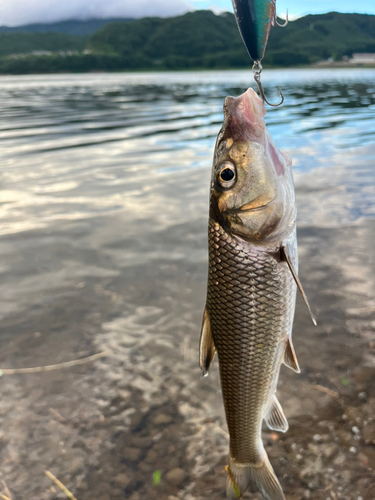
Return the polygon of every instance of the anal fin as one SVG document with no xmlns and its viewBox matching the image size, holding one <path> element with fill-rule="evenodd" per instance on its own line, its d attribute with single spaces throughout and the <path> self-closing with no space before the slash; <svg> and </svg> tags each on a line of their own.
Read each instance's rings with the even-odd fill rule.
<svg viewBox="0 0 375 500">
<path fill-rule="evenodd" d="M 301 283 L 299 279 L 296 271 L 294 267 L 286 246 L 282 245 L 280 249 L 282 255 L 285 259 L 296 283 L 299 290 L 307 307 L 311 317 L 313 323 L 316 327 L 317 323 L 316 320 L 312 312 L 309 304 L 308 299 L 304 291 Z"/>
<path fill-rule="evenodd" d="M 199 364 L 201 369 L 204 376 L 208 375 L 209 369 L 213 361 L 216 351 L 214 344 L 212 335 L 209 315 L 207 309 L 205 309 L 203 317 L 202 328 L 200 340 L 200 345 Z"/>
<path fill-rule="evenodd" d="M 265 417 L 265 421 L 269 429 L 277 431 L 286 432 L 289 427 L 288 422 L 285 416 L 282 408 L 275 394 L 271 401 L 271 403 L 267 414 Z"/>
<path fill-rule="evenodd" d="M 291 369 L 297 373 L 300 373 L 300 369 L 299 365 L 294 349 L 291 338 L 289 337 L 288 337 L 286 342 L 284 354 L 283 362 L 287 367 Z"/>
</svg>

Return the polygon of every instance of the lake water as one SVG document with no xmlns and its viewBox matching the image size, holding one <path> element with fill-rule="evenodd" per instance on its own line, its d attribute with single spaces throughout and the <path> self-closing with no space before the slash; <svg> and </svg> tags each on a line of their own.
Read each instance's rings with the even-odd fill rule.
<svg viewBox="0 0 375 500">
<path fill-rule="evenodd" d="M 251 71 L 222 72 L 8 76 L 0 78 L 0 369 L 30 367 L 61 363 L 104 351 L 109 354 L 95 362 L 45 373 L 4 375 L 0 380 L 0 477 L 15 500 L 51 500 L 65 497 L 43 472 L 50 469 L 80 500 L 223 499 L 228 444 L 216 362 L 208 378 L 201 378 L 197 362 L 199 333 L 206 292 L 208 195 L 213 146 L 222 121 L 222 104 L 226 95 L 238 95 L 253 83 Z M 278 146 L 293 158 L 298 208 L 300 275 L 319 325 L 314 327 L 299 297 L 293 337 L 302 373 L 298 375 L 282 368 L 279 397 L 291 427 L 286 434 L 263 432 L 266 448 L 288 499 L 375 499 L 375 232 L 375 69 L 311 70 L 265 70 L 262 75 L 266 94 L 270 102 L 278 100 L 277 86 L 284 92 L 285 105 L 267 110 L 266 123 Z"/>
</svg>

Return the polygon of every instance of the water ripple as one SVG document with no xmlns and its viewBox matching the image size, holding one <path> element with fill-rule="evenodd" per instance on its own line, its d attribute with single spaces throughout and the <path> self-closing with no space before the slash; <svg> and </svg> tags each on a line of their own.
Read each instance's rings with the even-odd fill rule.
<svg viewBox="0 0 375 500">
<path fill-rule="evenodd" d="M 2 234 L 52 226 L 58 220 L 84 219 L 107 213 L 126 211 L 135 221 L 143 211 L 158 221 L 158 204 L 175 209 L 173 219 L 184 221 L 193 216 L 185 211 L 187 199 L 193 196 L 197 205 L 206 203 L 213 145 L 222 120 L 222 105 L 224 96 L 240 94 L 252 80 L 248 71 L 224 72 L 26 76 L 28 77 L 0 77 L 0 147 L 3 154 L 0 167 Z M 314 224 L 340 224 L 365 216 L 373 216 L 370 194 L 364 192 L 361 179 L 374 183 L 374 175 L 370 163 L 374 161 L 375 105 L 375 70 L 302 70 L 272 71 L 264 72 L 264 86 L 271 101 L 277 92 L 277 86 L 282 87 L 286 102 L 281 108 L 268 110 L 267 123 L 277 143 L 294 157 L 297 191 L 311 176 L 325 179 L 321 185 L 324 209 L 324 216 L 315 217 Z M 313 198 L 304 197 L 300 204 L 300 224 L 310 224 L 312 209 L 317 199 L 315 193 Z M 351 200 L 337 214 L 338 203 L 331 199 L 324 187 L 327 182 L 331 186 L 340 185 L 340 194 L 333 190 L 333 196 L 344 196 Z M 356 157 L 362 157 L 360 168 Z"/>
</svg>

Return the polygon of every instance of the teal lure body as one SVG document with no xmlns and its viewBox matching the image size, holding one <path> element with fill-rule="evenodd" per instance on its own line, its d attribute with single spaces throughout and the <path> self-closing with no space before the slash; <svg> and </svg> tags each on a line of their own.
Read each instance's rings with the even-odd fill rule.
<svg viewBox="0 0 375 500">
<path fill-rule="evenodd" d="M 276 0 L 232 0 L 233 6 L 238 27 L 242 38 L 248 52 L 253 61 L 261 61 L 264 56 L 271 26 L 274 24 L 276 13 Z"/>
</svg>

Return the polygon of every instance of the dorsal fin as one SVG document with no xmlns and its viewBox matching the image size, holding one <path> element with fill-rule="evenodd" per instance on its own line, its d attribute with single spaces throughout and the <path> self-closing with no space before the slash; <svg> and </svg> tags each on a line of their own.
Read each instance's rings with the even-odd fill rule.
<svg viewBox="0 0 375 500">
<path fill-rule="evenodd" d="M 210 367 L 213 361 L 216 351 L 214 344 L 212 335 L 209 315 L 207 309 L 205 309 L 203 317 L 202 325 L 202 329 L 200 339 L 200 345 L 199 364 L 203 375 L 207 376 Z"/>
<path fill-rule="evenodd" d="M 298 373 L 300 373 L 300 368 L 296 356 L 292 342 L 292 340 L 289 336 L 286 341 L 285 349 L 284 353 L 283 362 L 287 367 L 293 370 Z"/>
<path fill-rule="evenodd" d="M 312 321 L 316 327 L 317 323 L 316 320 L 312 312 L 306 295 L 300 282 L 297 274 L 295 270 L 291 259 L 289 255 L 287 247 L 283 244 L 280 249 L 281 254 L 285 259 L 296 283 L 299 290 L 309 311 Z"/>
</svg>

